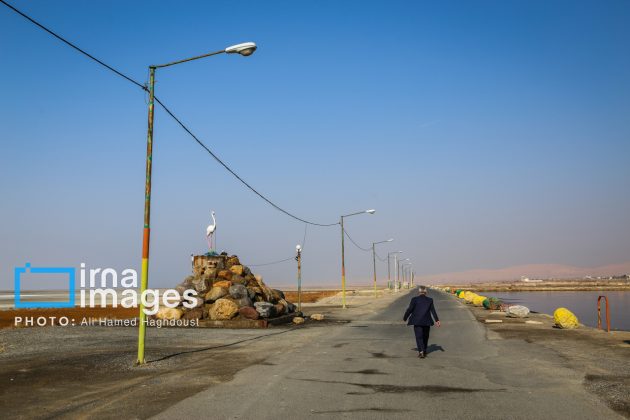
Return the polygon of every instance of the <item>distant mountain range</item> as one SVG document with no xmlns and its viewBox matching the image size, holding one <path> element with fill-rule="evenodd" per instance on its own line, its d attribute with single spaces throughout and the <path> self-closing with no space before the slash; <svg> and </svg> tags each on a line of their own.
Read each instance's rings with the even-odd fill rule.
<svg viewBox="0 0 630 420">
<path fill-rule="evenodd" d="M 630 274 L 630 261 L 625 263 L 609 265 L 599 267 L 589 268 L 580 267 L 557 264 L 539 264 L 521 265 L 498 269 L 477 269 L 464 271 L 422 276 L 416 276 L 415 283 L 419 284 L 420 282 L 432 284 L 449 283 L 471 283 L 500 281 L 519 280 L 523 276 L 533 279 L 541 278 L 545 279 L 549 278 L 566 279 L 574 278 L 579 279 L 589 276 L 595 277 L 599 276 L 606 277 L 617 275 Z"/>
</svg>

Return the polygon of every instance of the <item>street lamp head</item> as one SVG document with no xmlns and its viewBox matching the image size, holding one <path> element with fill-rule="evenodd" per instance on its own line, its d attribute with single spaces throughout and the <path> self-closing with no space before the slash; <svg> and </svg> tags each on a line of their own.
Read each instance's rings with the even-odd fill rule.
<svg viewBox="0 0 630 420">
<path fill-rule="evenodd" d="M 231 46 L 225 49 L 225 52 L 229 54 L 237 53 L 243 56 L 248 56 L 252 55 L 257 48 L 256 44 L 252 42 L 243 43 Z"/>
<path fill-rule="evenodd" d="M 389 239 L 385 242 L 391 242 L 395 240 L 392 238 Z"/>
<path fill-rule="evenodd" d="M 374 209 L 370 209 L 365 211 L 367 212 L 365 213 L 374 214 L 376 210 Z"/>
<path fill-rule="evenodd" d="M 297 245 L 296 246 L 296 251 L 299 252 L 300 252 L 302 248 L 300 244 L 299 244 Z"/>
</svg>

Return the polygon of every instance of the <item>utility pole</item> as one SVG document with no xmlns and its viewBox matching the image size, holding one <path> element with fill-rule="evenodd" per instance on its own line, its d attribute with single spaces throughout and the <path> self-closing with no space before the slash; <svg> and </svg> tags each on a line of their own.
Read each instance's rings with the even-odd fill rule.
<svg viewBox="0 0 630 420">
<path fill-rule="evenodd" d="M 140 290 L 142 296 L 147 289 L 149 278 L 149 261 L 150 227 L 151 193 L 152 161 L 153 131 L 154 125 L 155 75 L 156 69 L 166 67 L 224 53 L 229 54 L 237 53 L 243 56 L 250 56 L 257 48 L 255 43 L 249 42 L 231 46 L 226 49 L 190 58 L 160 65 L 153 65 L 149 66 L 149 82 L 148 91 L 149 95 L 148 108 L 148 119 L 147 142 L 146 156 L 144 220 Z M 146 318 L 145 307 L 141 300 L 139 307 L 139 323 L 138 340 L 137 365 L 145 364 L 145 352 Z"/>
<path fill-rule="evenodd" d="M 151 182 L 152 166 L 153 129 L 154 121 L 154 106 L 155 66 L 150 66 L 149 87 L 148 122 L 146 160 L 144 220 L 142 253 L 141 268 L 141 293 L 147 290 L 148 286 L 149 258 L 150 231 Z M 146 330 L 146 315 L 141 298 L 139 308 L 139 328 L 138 343 L 137 364 L 145 364 L 145 359 L 144 354 Z"/>
<path fill-rule="evenodd" d="M 391 284 L 390 267 L 390 255 L 388 254 L 387 262 L 388 270 L 388 281 L 387 286 L 389 290 L 391 288 Z"/>
<path fill-rule="evenodd" d="M 373 263 L 373 279 L 374 295 L 375 299 L 377 296 L 377 289 L 376 270 L 376 258 L 375 247 L 375 243 L 372 243 Z"/>
<path fill-rule="evenodd" d="M 297 255 L 295 259 L 296 259 L 297 263 L 297 269 L 298 295 L 298 311 L 301 312 L 301 254 L 302 250 L 301 245 L 298 244 L 296 247 Z"/>
<path fill-rule="evenodd" d="M 372 209 L 340 216 L 341 236 L 341 260 L 342 282 L 342 308 L 346 310 L 346 299 L 345 266 L 345 241 L 344 218 L 361 214 L 374 214 L 376 210 Z"/>
<path fill-rule="evenodd" d="M 346 303 L 345 280 L 345 245 L 344 238 L 345 240 L 344 222 L 344 218 L 342 215 L 340 219 L 341 233 L 341 254 L 342 262 L 341 260 L 342 282 L 342 308 L 346 310 Z"/>
<path fill-rule="evenodd" d="M 399 270 L 398 256 L 396 254 L 395 257 L 395 271 L 396 269 L 395 275 L 395 279 L 394 292 L 398 292 L 398 288 Z"/>
<path fill-rule="evenodd" d="M 390 239 L 382 241 L 372 243 L 373 263 L 373 271 L 374 293 L 374 297 L 377 297 L 377 286 L 376 265 L 376 260 L 375 245 L 383 243 L 391 242 L 395 239 L 391 238 Z"/>
</svg>

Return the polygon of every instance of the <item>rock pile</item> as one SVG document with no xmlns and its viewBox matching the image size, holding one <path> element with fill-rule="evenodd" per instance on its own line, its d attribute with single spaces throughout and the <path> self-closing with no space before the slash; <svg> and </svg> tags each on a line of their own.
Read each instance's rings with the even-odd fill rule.
<svg viewBox="0 0 630 420">
<path fill-rule="evenodd" d="M 176 288 L 182 295 L 185 290 L 192 289 L 196 290 L 198 295 L 195 308 L 189 309 L 180 304 L 178 308 L 161 308 L 156 317 L 160 319 L 201 319 L 220 320 L 272 318 L 295 312 L 296 306 L 286 300 L 283 292 L 266 286 L 261 276 L 253 274 L 249 268 L 241 264 L 237 255 L 229 256 L 224 253 L 220 255 L 202 255 L 193 257 L 193 274 L 185 278 Z"/>
</svg>

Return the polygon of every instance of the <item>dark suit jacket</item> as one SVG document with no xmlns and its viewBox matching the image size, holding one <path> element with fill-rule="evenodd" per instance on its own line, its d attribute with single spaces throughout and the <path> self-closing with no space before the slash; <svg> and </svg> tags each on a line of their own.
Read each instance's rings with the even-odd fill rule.
<svg viewBox="0 0 630 420">
<path fill-rule="evenodd" d="M 432 326 L 434 322 L 439 320 L 438 316 L 434 307 L 433 299 L 425 295 L 421 295 L 413 298 L 412 299 L 409 306 L 404 315 L 403 321 L 408 321 L 408 325 L 421 326 Z"/>
</svg>

